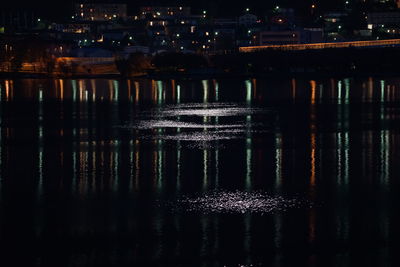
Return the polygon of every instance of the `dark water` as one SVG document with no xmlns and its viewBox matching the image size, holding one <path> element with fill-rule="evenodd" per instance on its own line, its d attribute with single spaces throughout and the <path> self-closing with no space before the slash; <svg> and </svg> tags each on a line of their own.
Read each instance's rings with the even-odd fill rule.
<svg viewBox="0 0 400 267">
<path fill-rule="evenodd" d="M 0 80 L 1 99 L 0 194 L 0 266 L 356 266 L 399 266 L 400 216 L 399 209 L 400 175 L 400 79 L 366 78 L 362 79 L 292 80 L 170 80 L 162 81 L 140 80 Z"/>
</svg>

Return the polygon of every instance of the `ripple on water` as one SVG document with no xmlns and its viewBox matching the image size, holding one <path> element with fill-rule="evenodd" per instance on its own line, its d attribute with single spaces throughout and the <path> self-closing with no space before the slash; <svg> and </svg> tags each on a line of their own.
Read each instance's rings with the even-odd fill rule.
<svg viewBox="0 0 400 267">
<path fill-rule="evenodd" d="M 214 192 L 200 197 L 192 198 L 185 198 L 178 200 L 177 205 L 178 209 L 181 209 L 185 211 L 198 211 L 208 213 L 259 213 L 263 214 L 267 213 L 280 212 L 290 209 L 304 207 L 305 201 L 293 198 L 286 198 L 282 196 L 271 196 L 266 194 L 255 192 L 248 192 L 236 191 L 234 192 Z"/>
<path fill-rule="evenodd" d="M 206 108 L 186 109 L 175 108 L 171 109 L 165 109 L 161 111 L 159 115 L 168 117 L 175 116 L 195 116 L 218 117 L 239 116 L 245 116 L 254 114 L 259 113 L 263 111 L 262 109 L 250 108 L 235 107 L 217 108 L 208 108 L 204 107 Z"/>
<path fill-rule="evenodd" d="M 170 120 L 142 120 L 140 121 L 139 121 L 135 124 L 127 125 L 129 126 L 124 126 L 124 128 L 147 129 L 166 128 L 176 128 L 197 129 L 220 129 L 239 128 L 243 126 L 242 124 L 205 124 L 190 122 L 185 122 Z"/>
</svg>

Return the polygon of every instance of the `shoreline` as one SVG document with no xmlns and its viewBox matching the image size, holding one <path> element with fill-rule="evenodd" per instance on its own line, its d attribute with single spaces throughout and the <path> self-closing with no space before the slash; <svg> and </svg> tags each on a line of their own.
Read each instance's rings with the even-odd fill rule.
<svg viewBox="0 0 400 267">
<path fill-rule="evenodd" d="M 263 78 L 303 78 L 307 79 L 318 78 L 332 78 L 355 77 L 368 77 L 372 76 L 377 77 L 400 77 L 400 71 L 384 72 L 361 72 L 355 71 L 351 72 L 347 71 L 340 72 L 326 71 L 313 71 L 295 72 L 273 71 L 275 72 L 257 73 L 242 73 L 228 72 L 220 73 L 198 74 L 175 72 L 156 73 L 140 75 L 126 76 L 118 74 L 95 74 L 59 75 L 55 75 L 40 73 L 25 73 L 19 72 L 15 73 L 5 72 L 0 72 L 0 79 L 152 79 L 156 80 L 173 79 L 187 79 L 191 80 L 206 79 L 219 79 L 238 78 L 242 79 Z"/>
</svg>

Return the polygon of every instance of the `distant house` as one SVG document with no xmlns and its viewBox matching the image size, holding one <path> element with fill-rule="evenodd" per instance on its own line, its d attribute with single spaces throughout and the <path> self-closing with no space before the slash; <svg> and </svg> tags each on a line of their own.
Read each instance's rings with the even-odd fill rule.
<svg viewBox="0 0 400 267">
<path fill-rule="evenodd" d="M 127 19 L 127 4 L 95 3 L 97 4 L 91 3 L 81 3 L 79 4 L 75 4 L 74 9 L 74 19 L 80 21 L 106 21 L 120 19 Z"/>
<path fill-rule="evenodd" d="M 190 7 L 178 6 L 168 6 L 164 7 L 160 6 L 148 6 L 146 7 L 141 7 L 140 10 L 140 17 L 141 19 L 152 18 L 156 18 L 163 19 L 181 17 L 189 17 L 191 14 L 191 9 Z"/>
<path fill-rule="evenodd" d="M 259 45 L 274 45 L 293 44 L 299 44 L 301 41 L 301 36 L 299 31 L 262 31 L 256 36 L 257 40 L 256 43 Z"/>
</svg>

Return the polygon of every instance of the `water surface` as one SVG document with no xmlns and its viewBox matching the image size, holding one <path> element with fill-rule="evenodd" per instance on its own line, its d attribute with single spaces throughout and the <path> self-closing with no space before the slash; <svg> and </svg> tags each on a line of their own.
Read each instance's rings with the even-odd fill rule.
<svg viewBox="0 0 400 267">
<path fill-rule="evenodd" d="M 359 78 L 303 80 L 299 79 L 143 80 L 110 80 L 30 79 L 0 80 L 0 252 L 0 261 L 6 266 L 354 266 L 398 266 L 397 245 L 400 239 L 399 222 L 399 186 L 400 156 L 399 152 L 400 78 Z"/>
</svg>

